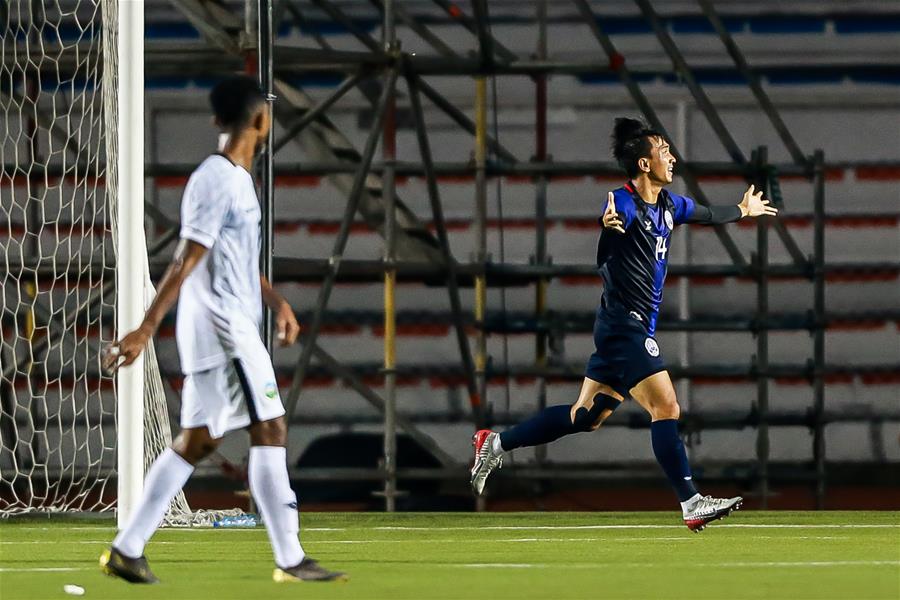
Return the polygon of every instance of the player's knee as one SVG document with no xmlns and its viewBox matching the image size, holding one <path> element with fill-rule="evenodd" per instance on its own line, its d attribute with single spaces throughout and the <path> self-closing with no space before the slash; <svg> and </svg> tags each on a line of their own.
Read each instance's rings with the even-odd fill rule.
<svg viewBox="0 0 900 600">
<path fill-rule="evenodd" d="M 191 434 L 183 431 L 172 444 L 172 449 L 187 462 L 192 465 L 196 465 L 215 451 L 218 447 L 219 441 L 207 435 Z"/>
<path fill-rule="evenodd" d="M 571 413 L 572 423 L 575 430 L 581 432 L 594 431 L 600 428 L 603 422 L 622 402 L 603 393 L 599 393 L 594 397 L 592 406 L 589 409 L 583 406 L 574 405 Z"/>
<path fill-rule="evenodd" d="M 654 420 L 672 419 L 676 420 L 680 418 L 680 406 L 674 396 L 672 398 L 665 401 L 656 406 L 654 413 L 652 416 Z"/>
<path fill-rule="evenodd" d="M 575 409 L 572 414 L 572 420 L 573 428 L 579 432 L 584 432 L 593 431 L 599 428 L 602 424 L 603 419 L 602 414 L 602 410 L 595 404 L 590 410 L 582 406 Z"/>
<path fill-rule="evenodd" d="M 208 441 L 200 444 L 196 449 L 195 454 L 196 462 L 200 462 L 212 454 L 217 448 L 218 444 L 214 442 Z"/>
<path fill-rule="evenodd" d="M 286 446 L 287 431 L 285 419 L 282 416 L 277 418 L 253 424 L 250 428 L 251 444 L 255 445 L 274 446 Z"/>
</svg>

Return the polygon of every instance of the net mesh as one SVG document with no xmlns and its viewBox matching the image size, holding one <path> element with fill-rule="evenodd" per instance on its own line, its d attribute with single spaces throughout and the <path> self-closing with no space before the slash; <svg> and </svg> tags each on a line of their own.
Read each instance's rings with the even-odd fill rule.
<svg viewBox="0 0 900 600">
<path fill-rule="evenodd" d="M 4 30 L 0 55 L 0 166 L 0 287 L 2 342 L 0 349 L 0 515 L 34 512 L 108 511 L 115 509 L 116 475 L 116 397 L 113 379 L 100 368 L 101 348 L 115 337 L 116 180 L 114 167 L 116 152 L 116 0 L 14 0 L 0 4 L 0 22 Z M 165 394 L 152 344 L 147 348 L 144 424 L 145 469 L 172 440 Z M 192 512 L 182 494 L 178 494 L 165 521 L 170 525 L 205 524 L 224 513 Z M 146 302 L 153 296 L 146 262 Z"/>
</svg>

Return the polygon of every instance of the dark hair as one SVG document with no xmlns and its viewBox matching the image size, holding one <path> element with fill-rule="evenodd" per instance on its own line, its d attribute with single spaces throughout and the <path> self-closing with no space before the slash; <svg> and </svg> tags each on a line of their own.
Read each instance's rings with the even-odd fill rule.
<svg viewBox="0 0 900 600">
<path fill-rule="evenodd" d="M 661 133 L 651 128 L 642 121 L 624 117 L 615 118 L 614 129 L 612 135 L 612 149 L 613 155 L 626 172 L 629 178 L 635 177 L 639 173 L 638 162 L 639 158 L 649 158 L 652 147 L 649 138 L 654 137 L 663 137 Z"/>
<path fill-rule="evenodd" d="M 242 75 L 237 75 L 226 78 L 215 85 L 209 95 L 210 105 L 217 120 L 223 128 L 242 128 L 248 125 L 255 111 L 259 105 L 265 102 L 266 96 L 255 79 Z"/>
</svg>

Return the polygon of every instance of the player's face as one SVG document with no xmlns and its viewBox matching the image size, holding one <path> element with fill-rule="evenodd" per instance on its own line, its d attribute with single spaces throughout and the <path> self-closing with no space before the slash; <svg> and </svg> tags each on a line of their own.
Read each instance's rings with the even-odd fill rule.
<svg viewBox="0 0 900 600">
<path fill-rule="evenodd" d="M 673 181 L 673 170 L 676 160 L 670 151 L 670 147 L 667 141 L 660 137 L 655 137 L 650 139 L 652 146 L 650 162 L 650 177 L 655 183 L 668 184 Z"/>
</svg>

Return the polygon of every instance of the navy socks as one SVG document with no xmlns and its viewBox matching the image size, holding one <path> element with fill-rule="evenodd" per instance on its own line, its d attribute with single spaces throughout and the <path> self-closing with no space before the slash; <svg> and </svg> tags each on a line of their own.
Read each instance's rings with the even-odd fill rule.
<svg viewBox="0 0 900 600">
<path fill-rule="evenodd" d="M 651 433 L 652 447 L 656 458 L 669 480 L 681 502 L 686 501 L 698 493 L 693 483 L 685 448 L 678 432 L 677 419 L 667 419 L 651 422 Z"/>
<path fill-rule="evenodd" d="M 570 414 L 571 405 L 566 404 L 548 407 L 531 418 L 505 431 L 500 434 L 500 442 L 504 451 L 509 451 L 519 447 L 534 446 L 551 442 L 566 435 L 580 431 L 572 422 Z"/>
<path fill-rule="evenodd" d="M 590 425 L 596 417 L 592 414 L 586 419 L 576 417 L 576 423 L 572 422 L 570 405 L 556 405 L 545 409 L 531 418 L 499 434 L 502 450 L 509 451 L 520 447 L 535 446 L 551 442 L 566 435 L 590 430 Z M 698 493 L 693 483 L 691 472 L 685 448 L 679 435 L 677 419 L 667 419 L 651 422 L 651 433 L 652 447 L 657 460 L 668 478 L 680 501 L 685 502 Z"/>
</svg>

